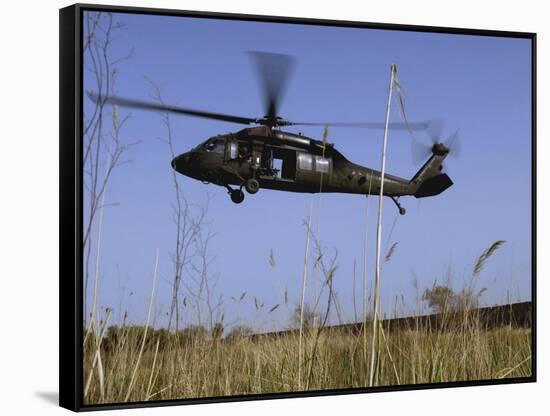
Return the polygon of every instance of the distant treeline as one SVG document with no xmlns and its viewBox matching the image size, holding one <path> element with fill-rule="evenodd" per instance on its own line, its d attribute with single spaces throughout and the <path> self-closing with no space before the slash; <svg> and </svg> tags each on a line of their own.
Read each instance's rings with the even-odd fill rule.
<svg viewBox="0 0 550 416">
<path fill-rule="evenodd" d="M 382 319 L 381 324 L 385 331 L 389 332 L 403 330 L 425 330 L 437 332 L 456 330 L 466 325 L 474 324 L 484 329 L 489 330 L 507 326 L 515 328 L 530 328 L 532 323 L 532 305 L 530 301 L 505 305 L 453 311 L 425 315 L 397 318 Z M 362 333 L 364 322 L 330 326 L 324 329 L 345 331 L 354 334 Z M 252 335 L 252 338 L 260 338 L 266 336 L 274 337 L 290 335 L 298 331 L 293 329 Z M 371 320 L 366 320 L 367 326 L 371 326 Z"/>
<path fill-rule="evenodd" d="M 157 348 L 157 343 L 159 349 L 189 347 L 206 342 L 217 341 L 223 340 L 228 341 L 235 340 L 252 335 L 253 332 L 251 328 L 244 326 L 235 326 L 230 329 L 228 333 L 224 335 L 225 329 L 222 323 L 217 323 L 210 330 L 203 326 L 195 325 L 190 325 L 183 329 L 176 331 L 169 331 L 164 328 L 156 329 L 152 327 L 133 325 L 119 326 L 115 325 L 108 327 L 102 340 L 101 345 L 103 350 L 109 352 L 113 352 L 117 350 L 132 349 L 139 350 L 143 341 L 144 343 L 144 350 L 153 350 Z M 89 344 L 94 343 L 93 336 L 86 337 L 86 332 L 84 335 Z M 93 335 L 92 331 L 89 335 Z"/>
<path fill-rule="evenodd" d="M 134 325 L 128 326 L 111 326 L 106 330 L 101 349 L 108 352 L 126 348 L 139 349 L 143 341 L 145 350 L 159 349 L 189 347 L 207 342 L 233 342 L 244 338 L 255 340 L 265 337 L 276 337 L 292 335 L 298 333 L 296 329 L 257 334 L 248 326 L 233 326 L 227 333 L 222 323 L 216 323 L 211 330 L 203 326 L 192 325 L 177 331 L 169 331 L 164 328 L 156 329 L 147 326 L 147 336 L 144 337 L 146 327 Z M 522 302 L 506 305 L 480 308 L 469 310 L 399 318 L 382 319 L 381 324 L 385 331 L 389 332 L 403 330 L 426 330 L 435 332 L 456 330 L 465 325 L 477 325 L 481 328 L 489 330 L 505 326 L 516 328 L 530 328 L 532 319 L 532 302 Z M 333 331 L 341 331 L 353 334 L 359 334 L 363 328 L 363 322 L 330 326 L 323 329 Z M 92 337 L 88 337 L 88 342 L 92 342 Z"/>
</svg>

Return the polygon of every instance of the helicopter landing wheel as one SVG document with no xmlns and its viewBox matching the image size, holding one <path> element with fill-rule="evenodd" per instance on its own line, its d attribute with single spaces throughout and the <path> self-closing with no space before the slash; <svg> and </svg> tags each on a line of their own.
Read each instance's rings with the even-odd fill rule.
<svg viewBox="0 0 550 416">
<path fill-rule="evenodd" d="M 243 202 L 245 196 L 243 191 L 239 189 L 235 189 L 237 190 L 232 190 L 230 193 L 230 197 L 233 203 L 239 204 Z"/>
<path fill-rule="evenodd" d="M 254 194 L 258 192 L 260 188 L 259 182 L 256 179 L 252 178 L 246 181 L 244 186 L 246 190 L 249 194 Z"/>
<path fill-rule="evenodd" d="M 405 215 L 406 211 L 406 209 L 402 207 L 398 200 L 398 197 L 392 196 L 391 195 L 390 199 L 394 202 L 398 209 L 400 215 Z"/>
</svg>

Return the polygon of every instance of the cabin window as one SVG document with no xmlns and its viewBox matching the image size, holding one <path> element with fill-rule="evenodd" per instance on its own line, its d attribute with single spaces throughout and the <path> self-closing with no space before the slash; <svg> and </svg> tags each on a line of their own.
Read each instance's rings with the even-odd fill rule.
<svg viewBox="0 0 550 416">
<path fill-rule="evenodd" d="M 329 160 L 326 158 L 320 156 L 316 156 L 315 159 L 315 169 L 317 172 L 324 173 L 328 173 L 329 171 Z"/>
<path fill-rule="evenodd" d="M 238 157 L 239 157 L 243 159 L 248 158 L 250 155 L 250 150 L 249 145 L 245 142 L 238 142 Z"/>
<path fill-rule="evenodd" d="M 229 159 L 233 160 L 238 158 L 238 143 L 236 142 L 229 142 L 228 145 L 228 155 Z"/>
<path fill-rule="evenodd" d="M 298 155 L 298 165 L 299 169 L 304 170 L 312 170 L 313 168 L 312 156 L 308 154 L 301 153 L 299 154 Z"/>
</svg>

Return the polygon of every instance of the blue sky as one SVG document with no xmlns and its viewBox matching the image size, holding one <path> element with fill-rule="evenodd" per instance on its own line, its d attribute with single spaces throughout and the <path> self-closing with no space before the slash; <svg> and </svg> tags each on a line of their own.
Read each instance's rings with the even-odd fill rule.
<svg viewBox="0 0 550 416">
<path fill-rule="evenodd" d="M 405 92 L 407 116 L 410 120 L 445 119 L 444 137 L 459 129 L 462 141 L 461 158 L 447 160 L 447 171 L 456 184 L 443 194 L 427 199 L 401 198 L 408 214 L 400 218 L 390 200 L 384 200 L 383 248 L 398 242 L 392 261 L 384 264 L 382 280 L 382 311 L 393 314 L 396 298 L 403 298 L 410 313 L 421 291 L 450 275 L 452 285 L 458 290 L 470 279 L 475 258 L 495 240 L 508 241 L 490 260 L 476 282 L 478 288 L 487 287 L 482 303 L 490 304 L 531 299 L 531 89 L 530 40 L 519 39 L 350 28 L 261 23 L 116 13 L 115 18 L 126 25 L 113 40 L 113 56 L 123 56 L 132 47 L 134 56 L 118 65 L 117 94 L 147 100 L 153 92 L 148 78 L 161 88 L 165 102 L 183 106 L 250 117 L 263 116 L 262 97 L 246 51 L 257 50 L 295 55 L 295 71 L 280 109 L 281 116 L 292 120 L 383 121 L 391 63 L 397 64 L 401 84 Z M 218 276 L 217 294 L 222 295 L 226 321 L 247 324 L 261 331 L 286 326 L 291 310 L 299 301 L 305 238 L 304 222 L 312 200 L 321 242 L 328 252 L 338 250 L 337 267 L 334 283 L 345 318 L 353 319 L 353 263 L 357 262 L 357 302 L 360 306 L 366 197 L 335 194 L 311 195 L 262 190 L 239 205 L 232 204 L 225 189 L 180 176 L 180 184 L 189 203 L 202 203 L 210 194 L 209 225 L 213 232 L 211 272 Z M 165 134 L 159 113 L 120 110 L 131 115 L 121 134 L 125 143 L 140 141 L 125 154 L 132 161 L 116 170 L 108 190 L 105 213 L 100 268 L 100 305 L 115 308 L 115 317 L 127 310 L 133 322 L 145 322 L 156 248 L 160 251 L 157 297 L 157 323 L 161 325 L 169 305 L 174 235 L 171 206 L 174 200 L 169 150 L 158 138 Z M 379 169 L 382 131 L 332 128 L 328 137 L 349 160 Z M 195 118 L 172 116 L 175 152 L 182 153 L 215 134 L 240 130 L 241 125 Z M 409 178 L 419 169 L 410 158 L 411 137 L 406 132 L 389 132 L 387 172 Z M 369 201 L 368 281 L 373 280 L 376 197 Z M 288 128 L 315 138 L 322 138 L 322 128 Z M 267 314 L 269 307 L 283 303 L 283 291 L 288 290 L 289 304 Z M 264 311 L 255 310 L 254 297 L 265 304 Z M 240 303 L 230 299 L 246 291 L 248 296 Z M 270 250 L 275 254 L 275 268 L 269 262 Z M 307 298 L 311 300 L 313 283 L 308 286 Z M 399 121 L 398 111 L 393 111 L 391 119 Z M 84 88 L 93 85 L 87 77 Z"/>
</svg>

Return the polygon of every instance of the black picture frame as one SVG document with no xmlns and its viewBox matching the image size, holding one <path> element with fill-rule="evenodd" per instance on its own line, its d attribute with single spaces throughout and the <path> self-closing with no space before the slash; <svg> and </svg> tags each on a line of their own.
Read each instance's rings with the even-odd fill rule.
<svg viewBox="0 0 550 416">
<path fill-rule="evenodd" d="M 537 381 L 536 346 L 536 277 L 537 273 L 536 192 L 536 117 L 537 111 L 536 88 L 536 33 L 515 32 L 472 29 L 372 23 L 304 18 L 221 13 L 84 4 L 76 4 L 59 10 L 60 52 L 60 106 L 59 110 L 60 142 L 60 174 L 59 178 L 60 192 L 59 303 L 60 328 L 59 349 L 59 402 L 62 407 L 76 411 L 85 411 L 189 404 L 258 400 L 410 390 L 518 383 L 529 383 Z M 83 219 L 82 206 L 83 191 L 82 172 L 82 136 L 81 129 L 83 117 L 83 67 L 81 51 L 82 37 L 82 16 L 84 11 L 100 11 L 232 20 L 326 26 L 385 29 L 403 31 L 426 32 L 529 39 L 532 45 L 531 54 L 532 75 L 531 80 L 532 113 L 531 126 L 531 157 L 532 177 L 531 190 L 532 222 L 531 226 L 532 244 L 532 303 L 531 314 L 532 376 L 510 379 L 406 385 L 383 387 L 315 391 L 159 401 L 90 405 L 84 405 L 83 390 L 82 345 L 83 341 L 82 232 Z"/>
</svg>

